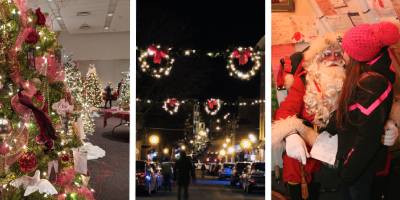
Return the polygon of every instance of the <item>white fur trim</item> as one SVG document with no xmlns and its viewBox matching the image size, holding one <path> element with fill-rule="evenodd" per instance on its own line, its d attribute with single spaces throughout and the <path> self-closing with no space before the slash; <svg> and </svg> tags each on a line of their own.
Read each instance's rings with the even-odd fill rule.
<svg viewBox="0 0 400 200">
<path fill-rule="evenodd" d="M 285 146 L 284 141 L 283 141 L 285 137 L 294 132 L 304 133 L 306 127 L 303 123 L 303 120 L 300 119 L 295 116 L 291 116 L 284 119 L 278 120 L 273 122 L 272 127 L 272 131 L 271 138 L 272 148 L 271 152 L 272 156 L 272 168 L 276 165 L 282 167 L 282 154 L 284 150 Z"/>
</svg>

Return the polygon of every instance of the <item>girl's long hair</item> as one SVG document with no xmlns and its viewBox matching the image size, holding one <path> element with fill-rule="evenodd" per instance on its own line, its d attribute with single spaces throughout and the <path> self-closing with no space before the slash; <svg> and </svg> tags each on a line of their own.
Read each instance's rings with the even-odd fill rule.
<svg viewBox="0 0 400 200">
<path fill-rule="evenodd" d="M 339 129 L 343 129 L 348 125 L 357 125 L 351 121 L 349 116 L 349 112 L 348 112 L 352 97 L 353 97 L 357 87 L 361 88 L 359 81 L 362 73 L 368 71 L 371 67 L 365 63 L 362 63 L 350 58 L 350 61 L 348 65 L 346 65 L 346 77 L 344 81 L 340 97 L 339 98 L 338 107 L 336 113 L 336 125 Z"/>
</svg>

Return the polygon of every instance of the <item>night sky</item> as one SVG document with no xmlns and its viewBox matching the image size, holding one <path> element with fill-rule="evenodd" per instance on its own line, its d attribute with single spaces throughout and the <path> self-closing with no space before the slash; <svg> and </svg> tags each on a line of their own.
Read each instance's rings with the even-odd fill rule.
<svg viewBox="0 0 400 200">
<path fill-rule="evenodd" d="M 199 51 L 224 51 L 229 48 L 240 46 L 246 47 L 250 46 L 254 47 L 265 34 L 265 2 L 261 0 L 239 1 L 165 1 L 137 0 L 137 46 L 142 49 L 154 43 L 178 49 L 195 49 Z M 202 55 L 203 56 L 186 57 L 182 56 L 175 57 L 175 62 L 170 76 L 159 79 L 155 79 L 143 73 L 137 67 L 137 97 L 143 99 L 152 99 L 162 101 L 167 98 L 174 97 L 180 99 L 193 98 L 203 100 L 210 98 L 218 98 L 231 101 L 236 101 L 238 97 L 260 99 L 260 78 L 259 74 L 249 81 L 239 80 L 229 76 L 226 66 L 226 57 L 212 58 Z M 145 116 L 145 126 L 162 126 L 172 128 L 182 128 L 184 120 L 191 111 L 191 106 L 186 106 L 175 116 L 170 116 L 161 109 L 161 103 L 152 108 L 137 106 L 137 111 Z"/>
</svg>

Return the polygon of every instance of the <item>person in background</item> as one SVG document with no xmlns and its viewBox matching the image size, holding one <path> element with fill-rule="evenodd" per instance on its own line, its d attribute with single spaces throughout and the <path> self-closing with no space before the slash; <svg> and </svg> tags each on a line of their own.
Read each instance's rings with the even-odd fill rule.
<svg viewBox="0 0 400 200">
<path fill-rule="evenodd" d="M 161 172 L 163 176 L 163 183 L 165 191 L 169 191 L 173 190 L 171 188 L 171 179 L 173 174 L 172 170 L 172 166 L 168 163 L 163 163 L 162 165 Z"/>
<path fill-rule="evenodd" d="M 203 179 L 205 177 L 206 169 L 204 162 L 201 167 L 202 177 Z"/>
<path fill-rule="evenodd" d="M 189 198 L 188 189 L 191 179 L 194 181 L 196 179 L 195 174 L 195 170 L 192 163 L 191 159 L 187 156 L 185 151 L 181 151 L 180 153 L 180 157 L 176 162 L 175 168 L 175 172 L 178 188 L 178 200 L 182 200 L 182 191 L 183 193 L 183 199 L 186 200 Z"/>
<path fill-rule="evenodd" d="M 121 88 L 124 81 L 124 79 L 121 79 L 119 83 L 118 82 L 117 93 L 118 97 L 120 94 Z"/>
<path fill-rule="evenodd" d="M 108 82 L 106 87 L 105 90 L 105 104 L 104 108 L 107 108 L 107 104 L 109 101 L 109 108 L 113 107 L 112 106 L 112 93 L 111 82 Z"/>
</svg>

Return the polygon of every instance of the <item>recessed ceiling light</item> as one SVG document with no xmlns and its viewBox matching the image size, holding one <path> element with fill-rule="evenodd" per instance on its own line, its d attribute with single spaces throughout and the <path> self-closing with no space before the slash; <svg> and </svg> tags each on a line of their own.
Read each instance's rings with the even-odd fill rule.
<svg viewBox="0 0 400 200">
<path fill-rule="evenodd" d="M 90 29 L 90 26 L 87 24 L 82 24 L 80 27 L 81 30 L 85 30 Z"/>
<path fill-rule="evenodd" d="M 52 2 L 52 0 L 47 0 L 50 2 Z"/>
<path fill-rule="evenodd" d="M 91 14 L 89 11 L 79 11 L 81 12 L 77 12 L 77 16 L 87 16 Z"/>
<path fill-rule="evenodd" d="M 109 27 L 107 26 L 103 28 L 106 30 L 109 30 Z"/>
<path fill-rule="evenodd" d="M 113 13 L 108 13 L 107 16 L 111 16 L 109 17 L 113 16 Z"/>
<path fill-rule="evenodd" d="M 61 16 L 57 16 L 56 19 L 58 20 L 62 20 L 62 17 Z"/>
</svg>

